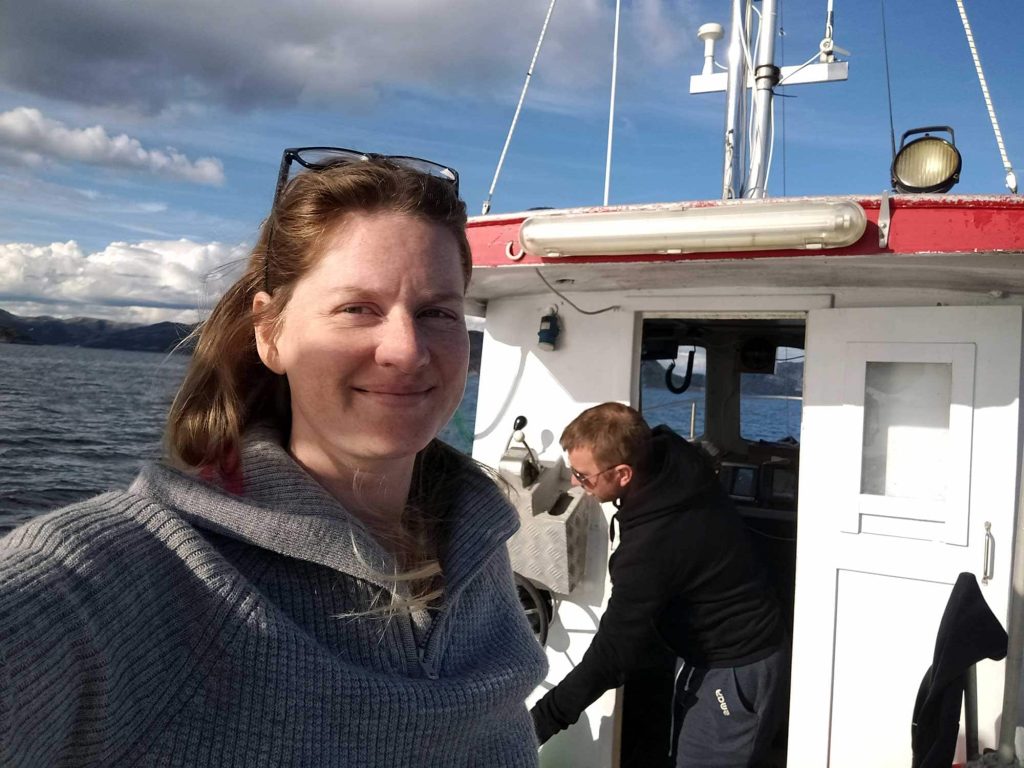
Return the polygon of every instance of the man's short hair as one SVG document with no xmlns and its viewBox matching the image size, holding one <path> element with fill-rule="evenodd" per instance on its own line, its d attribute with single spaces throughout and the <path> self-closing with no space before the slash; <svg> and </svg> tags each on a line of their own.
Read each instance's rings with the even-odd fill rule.
<svg viewBox="0 0 1024 768">
<path fill-rule="evenodd" d="M 615 402 L 608 402 L 584 410 L 565 428 L 560 439 L 561 446 L 566 452 L 579 448 L 589 449 L 597 462 L 611 466 L 625 464 L 635 467 L 645 461 L 650 451 L 651 430 L 638 411 L 628 406 Z"/>
</svg>

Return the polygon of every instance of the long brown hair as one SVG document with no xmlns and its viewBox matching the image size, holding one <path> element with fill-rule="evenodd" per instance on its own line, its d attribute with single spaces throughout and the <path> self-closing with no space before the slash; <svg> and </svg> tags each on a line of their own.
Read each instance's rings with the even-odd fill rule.
<svg viewBox="0 0 1024 768">
<path fill-rule="evenodd" d="M 291 427 L 290 398 L 287 381 L 264 366 L 256 351 L 254 324 L 278 321 L 298 280 L 319 261 L 325 234 L 348 215 L 393 212 L 416 217 L 443 226 L 457 239 L 466 285 L 471 271 L 471 254 L 465 232 L 466 210 L 452 183 L 402 167 L 382 158 L 301 173 L 288 183 L 260 231 L 243 275 L 225 292 L 206 321 L 192 335 L 195 346 L 190 367 L 170 409 L 165 434 L 166 453 L 173 462 L 192 467 L 210 467 L 233 472 L 241 435 L 250 424 L 267 421 L 287 437 Z M 252 311 L 254 296 L 265 289 L 273 299 L 257 315 Z"/>
</svg>

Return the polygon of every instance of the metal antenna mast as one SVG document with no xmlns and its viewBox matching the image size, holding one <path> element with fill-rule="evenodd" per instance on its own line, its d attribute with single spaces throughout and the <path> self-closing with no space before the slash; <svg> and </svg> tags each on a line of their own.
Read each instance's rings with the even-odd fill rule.
<svg viewBox="0 0 1024 768">
<path fill-rule="evenodd" d="M 833 43 L 833 0 L 828 1 L 825 36 L 812 56 L 800 65 L 779 67 L 774 63 L 778 0 L 762 0 L 755 61 L 751 60 L 751 0 L 732 0 L 732 18 L 725 72 L 714 72 L 714 43 L 723 36 L 719 24 L 704 24 L 698 32 L 698 37 L 705 42 L 705 61 L 703 71 L 690 77 L 690 94 L 726 92 L 726 110 L 722 194 L 723 199 L 766 197 L 772 142 L 772 105 L 774 88 L 780 84 L 796 85 L 846 80 L 848 76 L 848 62 L 835 60 L 835 53 L 849 54 Z M 746 102 L 747 88 L 754 87 L 751 136 L 747 136 Z M 745 148 L 749 145 L 749 173 L 744 177 L 742 169 Z"/>
<path fill-rule="evenodd" d="M 777 26 L 776 0 L 762 0 L 762 6 L 757 45 L 757 59 L 754 72 L 753 123 L 753 134 L 750 138 L 751 148 L 749 182 L 744 196 L 757 199 L 765 197 L 768 163 L 772 140 L 772 108 L 773 90 L 780 78 L 780 70 L 774 63 L 775 38 Z"/>
</svg>

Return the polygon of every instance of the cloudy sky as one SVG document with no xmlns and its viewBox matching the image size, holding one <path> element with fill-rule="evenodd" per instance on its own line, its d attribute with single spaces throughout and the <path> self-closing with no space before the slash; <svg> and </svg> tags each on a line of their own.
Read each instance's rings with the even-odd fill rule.
<svg viewBox="0 0 1024 768">
<path fill-rule="evenodd" d="M 0 307 L 24 315 L 90 316 L 143 322 L 196 319 L 224 285 L 268 210 L 281 149 L 287 146 L 330 145 L 433 158 L 458 168 L 471 212 L 477 212 L 486 194 L 550 0 L 315 0 L 299 3 L 259 0 L 5 0 L 0 27 Z M 723 96 L 687 96 L 688 76 L 700 71 L 702 50 L 694 32 L 705 21 L 727 22 L 727 0 L 623 0 L 611 203 L 718 197 Z M 599 203 L 602 199 L 614 0 L 558 0 L 492 211 Z M 836 0 L 835 42 L 852 53 L 849 83 L 784 88 L 775 117 L 777 142 L 770 183 L 771 194 L 879 193 L 888 183 L 889 126 L 879 0 Z M 1003 173 L 954 0 L 885 3 L 895 131 L 931 124 L 952 124 L 965 159 L 961 192 L 1001 193 Z M 1012 162 L 1024 170 L 1023 15 L 1019 0 L 987 0 L 966 4 Z M 776 45 L 783 64 L 800 64 L 815 52 L 824 29 L 825 0 L 803 0 L 782 11 L 785 34 Z"/>
</svg>

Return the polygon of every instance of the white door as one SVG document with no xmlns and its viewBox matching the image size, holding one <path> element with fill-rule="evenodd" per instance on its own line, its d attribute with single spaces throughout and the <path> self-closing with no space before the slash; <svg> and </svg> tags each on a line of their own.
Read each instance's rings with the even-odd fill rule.
<svg viewBox="0 0 1024 768">
<path fill-rule="evenodd" d="M 918 308 L 817 310 L 808 315 L 798 517 L 797 574 L 788 764 L 793 768 L 910 766 L 911 719 L 918 686 L 931 661 L 937 628 L 953 583 L 961 571 L 974 572 L 990 607 L 1006 627 L 1017 480 L 1022 321 L 1021 307 L 934 307 Z M 987 660 L 978 666 L 980 745 L 997 745 L 1003 666 Z M 991 564 L 986 568 L 986 525 L 990 530 Z"/>
</svg>

